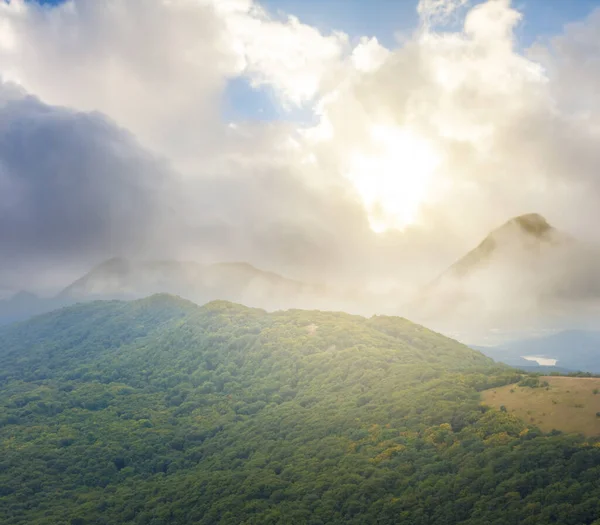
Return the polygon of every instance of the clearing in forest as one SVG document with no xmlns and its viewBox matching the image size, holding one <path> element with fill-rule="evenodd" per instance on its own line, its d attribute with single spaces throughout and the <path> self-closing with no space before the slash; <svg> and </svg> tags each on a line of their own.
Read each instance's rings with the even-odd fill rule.
<svg viewBox="0 0 600 525">
<path fill-rule="evenodd" d="M 503 405 L 507 411 L 547 432 L 554 429 L 570 433 L 581 433 L 587 436 L 600 436 L 600 378 L 563 377 L 553 376 L 540 377 L 540 386 L 547 382 L 549 386 L 542 386 L 533 388 L 514 384 L 487 390 L 482 393 L 483 403 L 500 409 Z"/>
</svg>

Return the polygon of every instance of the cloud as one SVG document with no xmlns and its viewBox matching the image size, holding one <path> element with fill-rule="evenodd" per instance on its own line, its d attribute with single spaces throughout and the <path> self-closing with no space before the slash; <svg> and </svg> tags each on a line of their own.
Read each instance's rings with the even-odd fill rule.
<svg viewBox="0 0 600 525">
<path fill-rule="evenodd" d="M 224 260 L 250 260 L 264 267 L 313 278 L 317 275 L 343 274 L 344 257 L 353 258 L 356 245 L 364 245 L 370 234 L 360 206 L 353 198 L 330 198 L 310 187 L 302 177 L 305 173 L 291 168 L 290 146 L 282 143 L 265 128 L 260 137 L 254 133 L 244 142 L 245 130 L 237 130 L 235 155 L 222 155 L 217 174 L 189 180 L 178 175 L 167 161 L 143 148 L 132 135 L 99 113 L 85 113 L 45 104 L 12 84 L 3 83 L 0 91 L 0 241 L 4 247 L 0 260 L 2 282 L 28 288 L 59 286 L 104 258 L 115 255 L 134 257 L 194 259 L 205 262 Z M 246 154 L 259 146 L 263 156 Z M 354 271 L 361 264 L 358 260 L 346 273 Z"/>
<path fill-rule="evenodd" d="M 522 15 L 506 0 L 491 0 L 470 6 L 464 1 L 420 0 L 418 10 L 422 22 L 411 37 L 389 50 L 368 34 L 354 41 L 341 31 L 325 34 L 291 16 L 275 16 L 251 0 L 96 1 L 72 0 L 52 9 L 20 0 L 0 4 L 0 72 L 27 94 L 15 95 L 15 87 L 2 86 L 2 186 L 1 208 L 7 216 L 4 236 L 12 233 L 13 261 L 61 253 L 66 261 L 83 253 L 100 258 L 122 250 L 167 257 L 220 260 L 244 259 L 268 269 L 307 279 L 375 283 L 387 289 L 407 289 L 430 279 L 510 216 L 538 210 L 556 225 L 591 240 L 599 236 L 589 225 L 598 221 L 598 98 L 593 64 L 599 14 L 595 14 L 551 40 L 523 53 L 514 37 Z M 283 108 L 301 107 L 312 115 L 313 125 L 284 122 L 223 122 L 218 105 L 229 80 L 238 77 L 272 92 Z M 32 148 L 18 148 L 20 130 Z M 54 208 L 43 201 L 42 195 L 54 195 Z M 131 225 L 111 234 L 115 224 Z M 43 221 L 42 234 L 33 228 Z M 119 212 L 108 214 L 109 203 Z"/>
<path fill-rule="evenodd" d="M 240 60 L 240 69 L 248 77 L 254 87 L 267 86 L 273 89 L 284 106 L 300 106 L 311 101 L 319 94 L 327 80 L 340 65 L 341 60 L 349 53 L 349 41 L 347 35 L 341 32 L 337 32 L 330 35 L 323 35 L 317 29 L 302 23 L 295 16 L 288 16 L 281 20 L 274 19 L 265 11 L 251 2 L 236 8 L 225 9 L 224 23 L 227 29 L 226 37 Z"/>
<path fill-rule="evenodd" d="M 18 82 L 48 104 L 68 106 L 83 111 L 100 111 L 135 134 L 143 144 L 178 161 L 191 155 L 199 156 L 214 149 L 221 136 L 212 129 L 220 126 L 219 100 L 228 79 L 243 73 L 254 86 L 270 86 L 284 105 L 301 105 L 316 96 L 324 78 L 339 61 L 347 46 L 347 37 L 341 33 L 326 36 L 292 17 L 282 20 L 274 19 L 252 1 L 182 0 L 148 2 L 144 0 L 70 0 L 52 8 L 23 0 L 13 0 L 8 4 L 0 4 L 0 64 L 4 77 Z"/>
<path fill-rule="evenodd" d="M 120 186 L 136 187 L 138 174 L 161 172 L 167 189 L 152 195 L 162 205 L 161 221 L 167 217 L 168 243 L 158 232 L 156 214 L 143 212 L 145 195 L 131 201 L 132 222 L 145 231 L 145 224 L 153 224 L 155 252 L 163 251 L 162 257 L 240 258 L 257 260 L 270 267 L 288 267 L 295 261 L 296 268 L 331 268 L 341 257 L 331 255 L 338 245 L 348 245 L 355 234 L 334 232 L 332 228 L 362 221 L 360 205 L 342 196 L 324 200 L 294 165 L 303 162 L 294 141 L 298 131 L 286 123 L 260 126 L 226 125 L 218 113 L 218 100 L 229 77 L 245 74 L 254 85 L 270 85 L 283 104 L 303 104 L 315 96 L 330 65 L 343 53 L 347 38 L 341 34 L 326 36 L 292 18 L 275 20 L 252 2 L 179 1 L 171 2 L 70 1 L 52 8 L 18 0 L 0 6 L 0 72 L 40 99 L 37 104 L 51 113 L 48 126 L 62 113 L 51 109 L 58 105 L 75 109 L 73 119 L 92 119 L 89 112 L 100 112 L 133 135 L 140 142 L 132 156 L 147 155 L 148 166 L 130 166 L 131 182 L 124 170 L 113 170 L 115 197 Z M 113 154 L 101 145 L 96 157 L 79 155 L 81 165 L 67 167 L 76 183 L 84 170 L 99 186 Z M 86 254 L 85 242 L 92 234 L 96 246 L 104 246 L 105 230 L 68 238 Z M 62 146 L 72 148 L 72 156 L 80 146 L 67 129 L 59 128 L 48 133 L 64 133 Z M 46 171 L 41 158 L 38 165 L 12 169 L 21 176 Z M 127 152 L 133 145 L 124 138 L 120 147 Z M 89 208 L 92 223 L 102 212 Z M 110 248 L 113 253 L 125 248 L 117 241 Z M 79 130 L 79 141 L 85 141 L 88 128 Z M 349 220 L 337 217 L 341 210 L 348 210 Z M 22 248 L 34 241 L 26 236 L 22 238 Z M 50 187 L 57 181 L 51 178 L 42 182 Z M 40 220 L 27 207 L 30 220 Z M 168 159 L 168 170 L 158 159 Z M 68 214 L 70 207 L 57 204 Z M 144 243 L 140 239 L 128 251 Z M 118 134 L 109 140 L 119 143 Z"/>
<path fill-rule="evenodd" d="M 13 85 L 0 83 L 0 242 L 3 248 L 0 258 L 3 279 L 5 283 L 18 275 L 34 269 L 38 272 L 73 263 L 89 264 L 110 253 L 140 253 L 149 248 L 149 244 L 164 240 L 160 234 L 166 217 L 162 197 L 167 195 L 166 185 L 172 178 L 166 165 L 140 147 L 130 133 L 118 127 L 98 113 L 85 114 L 68 109 L 48 106 Z M 31 279 L 30 285 L 39 284 Z"/>
<path fill-rule="evenodd" d="M 451 17 L 461 8 L 467 5 L 470 0 L 419 0 L 417 7 L 417 11 L 424 27 L 428 29 L 433 25 L 442 24 L 448 22 Z"/>
<path fill-rule="evenodd" d="M 0 5 L 0 35 L 0 62 L 4 77 L 14 80 L 49 104 L 66 106 L 83 111 L 100 111 L 135 134 L 145 145 L 164 153 L 181 154 L 195 146 L 198 124 L 210 118 L 216 119 L 215 104 L 228 76 L 238 69 L 236 57 L 229 48 L 223 21 L 210 3 L 187 0 L 148 2 L 142 0 L 120 1 L 71 0 L 54 7 L 43 6 L 33 2 L 15 0 Z"/>
<path fill-rule="evenodd" d="M 575 223 L 590 223 L 590 212 L 572 209 L 573 197 L 584 198 L 590 211 L 597 196 L 594 173 L 597 165 L 596 128 L 591 118 L 571 112 L 572 105 L 556 87 L 560 80 L 575 89 L 568 79 L 574 74 L 564 67 L 553 73 L 549 64 L 518 52 L 513 31 L 521 16 L 505 1 L 493 0 L 475 6 L 466 16 L 463 31 L 443 32 L 428 30 L 418 34 L 410 41 L 392 51 L 378 69 L 365 74 L 350 74 L 336 91 L 325 96 L 321 106 L 321 127 L 330 131 L 317 147 L 322 156 L 344 171 L 343 164 L 351 151 L 363 151 L 373 143 L 368 131 L 379 125 L 408 129 L 436 150 L 441 160 L 430 181 L 429 201 L 421 206 L 421 223 L 442 226 L 458 234 L 450 239 L 463 249 L 466 243 L 474 244 L 493 226 L 514 215 L 539 210 L 553 222 L 589 236 L 593 234 Z M 412 158 L 397 162 L 398 180 L 410 176 Z M 578 56 L 570 56 L 567 61 L 571 68 L 586 69 Z M 547 48 L 547 62 L 553 63 L 555 52 Z M 399 199 L 406 187 L 399 183 L 397 189 Z M 369 173 L 376 187 L 379 173 Z M 597 96 L 589 90 L 589 98 Z"/>
</svg>

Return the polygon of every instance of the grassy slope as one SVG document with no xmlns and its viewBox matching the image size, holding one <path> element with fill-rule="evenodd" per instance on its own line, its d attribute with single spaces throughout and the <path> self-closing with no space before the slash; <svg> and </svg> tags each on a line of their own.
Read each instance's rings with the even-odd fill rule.
<svg viewBox="0 0 600 525">
<path fill-rule="evenodd" d="M 508 411 L 528 423 L 533 423 L 544 431 L 559 430 L 566 432 L 582 433 L 587 436 L 600 436 L 600 418 L 595 415 L 600 412 L 600 378 L 588 378 L 547 376 L 540 379 L 549 383 L 549 388 L 538 388 L 520 387 L 516 385 L 508 385 L 483 392 L 482 397 L 484 403 L 497 408 L 504 405 Z"/>
</svg>

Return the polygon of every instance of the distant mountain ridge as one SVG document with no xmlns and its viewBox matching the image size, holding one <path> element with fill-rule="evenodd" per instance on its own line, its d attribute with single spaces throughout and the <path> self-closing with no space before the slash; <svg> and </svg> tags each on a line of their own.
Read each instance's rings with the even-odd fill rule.
<svg viewBox="0 0 600 525">
<path fill-rule="evenodd" d="M 399 314 L 469 343 L 481 342 L 494 331 L 531 334 L 542 329 L 590 328 L 600 314 L 600 248 L 586 245 L 554 227 L 541 214 L 529 213 L 511 219 L 492 231 L 476 246 L 429 283 L 412 299 L 389 293 L 371 293 L 365 289 L 343 290 L 331 286 L 300 281 L 262 270 L 244 262 L 205 264 L 190 261 L 110 259 L 95 267 L 50 299 L 41 299 L 25 292 L 0 302 L 0 323 L 6 323 L 77 302 L 99 299 L 136 299 L 156 293 L 172 293 L 201 304 L 212 300 L 223 299 L 269 310 L 294 308 L 340 310 L 367 315 L 374 313 Z"/>
<path fill-rule="evenodd" d="M 566 330 L 548 336 L 517 340 L 491 347 L 477 346 L 471 346 L 497 361 L 517 367 L 532 366 L 532 362 L 525 359 L 525 357 L 536 357 L 555 361 L 554 369 L 559 372 L 565 370 L 600 373 L 600 331 L 578 330 Z M 551 367 L 543 367 L 547 370 Z"/>
<path fill-rule="evenodd" d="M 6 324 L 12 322 L 23 320 L 35 315 L 50 311 L 65 305 L 65 301 L 59 297 L 47 298 L 41 298 L 31 292 L 21 291 L 8 299 L 0 300 L 0 324 Z"/>
<path fill-rule="evenodd" d="M 246 262 L 228 262 L 205 265 L 199 263 L 172 260 L 138 261 L 117 257 L 106 260 L 66 287 L 53 298 L 40 298 L 28 292 L 20 292 L 11 298 L 0 302 L 0 324 L 24 319 L 66 305 L 100 299 L 136 299 L 159 293 L 168 293 L 180 296 L 200 304 L 219 299 L 233 301 L 256 307 L 271 309 L 312 307 L 316 308 L 333 299 L 339 299 L 341 304 L 350 297 L 330 289 L 324 285 L 304 282 L 287 278 L 275 273 L 259 269 Z"/>
<path fill-rule="evenodd" d="M 204 265 L 194 262 L 184 262 L 171 260 L 155 261 L 136 261 L 120 258 L 113 258 L 102 263 L 64 289 L 58 296 L 72 298 L 113 297 L 134 298 L 164 292 L 192 298 L 221 299 L 233 300 L 237 296 L 242 297 L 250 288 L 253 293 L 263 292 L 261 296 L 275 296 L 283 294 L 321 294 L 326 292 L 325 287 L 289 279 L 275 273 L 261 270 L 247 263 L 237 262 Z M 218 292 L 221 297 L 208 297 Z"/>
</svg>

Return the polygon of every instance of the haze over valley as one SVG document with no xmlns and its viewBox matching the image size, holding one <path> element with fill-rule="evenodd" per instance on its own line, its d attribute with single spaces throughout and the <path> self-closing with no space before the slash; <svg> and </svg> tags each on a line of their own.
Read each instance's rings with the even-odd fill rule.
<svg viewBox="0 0 600 525">
<path fill-rule="evenodd" d="M 52 296 L 39 297 L 26 290 L 0 301 L 0 321 L 8 322 L 77 302 L 104 299 L 133 299 L 164 292 L 180 296 L 200 304 L 217 299 L 224 299 L 270 310 L 297 308 L 341 310 L 364 315 L 388 314 L 401 315 L 473 344 L 496 344 L 510 340 L 537 336 L 562 330 L 594 328 L 600 306 L 600 278 L 596 270 L 600 262 L 600 246 L 584 242 L 552 226 L 539 214 L 532 213 L 512 218 L 492 231 L 477 245 L 435 277 L 408 292 L 397 284 L 384 288 L 357 281 L 348 284 L 300 281 L 257 268 L 246 262 L 202 264 L 190 261 L 111 258 L 96 266 Z"/>
</svg>

